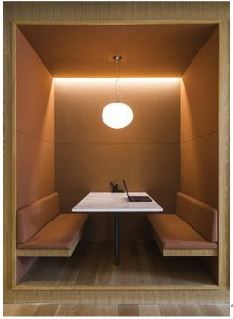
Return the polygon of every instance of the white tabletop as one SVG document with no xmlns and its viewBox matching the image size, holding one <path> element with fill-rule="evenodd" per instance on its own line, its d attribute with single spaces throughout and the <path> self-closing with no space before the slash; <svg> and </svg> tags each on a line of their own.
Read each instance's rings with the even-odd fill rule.
<svg viewBox="0 0 233 319">
<path fill-rule="evenodd" d="M 72 210 L 74 212 L 161 212 L 164 210 L 151 198 L 153 202 L 129 202 L 128 198 L 126 193 L 121 193 L 99 192 L 90 192 L 87 196 L 80 201 Z M 147 193 L 143 192 L 130 192 L 130 195 L 135 196 L 148 196 L 150 197 Z"/>
</svg>

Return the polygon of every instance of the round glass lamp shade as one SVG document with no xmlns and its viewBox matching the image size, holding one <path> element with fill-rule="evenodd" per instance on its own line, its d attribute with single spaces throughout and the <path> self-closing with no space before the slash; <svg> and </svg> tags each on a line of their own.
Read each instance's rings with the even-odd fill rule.
<svg viewBox="0 0 233 319">
<path fill-rule="evenodd" d="M 103 108 L 102 117 L 103 121 L 108 127 L 116 129 L 120 129 L 125 127 L 129 125 L 132 122 L 133 118 L 133 114 L 132 109 L 126 104 L 117 102 L 115 103 L 111 103 L 107 105 Z"/>
</svg>

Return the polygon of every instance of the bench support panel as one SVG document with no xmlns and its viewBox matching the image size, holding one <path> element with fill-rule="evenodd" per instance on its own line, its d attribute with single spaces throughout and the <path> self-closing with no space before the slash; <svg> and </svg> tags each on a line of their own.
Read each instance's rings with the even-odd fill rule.
<svg viewBox="0 0 233 319">
<path fill-rule="evenodd" d="M 19 257 L 68 257 L 72 256 L 72 254 L 76 246 L 76 244 L 73 248 L 69 249 L 17 249 L 16 251 L 16 255 Z"/>
<path fill-rule="evenodd" d="M 163 248 L 155 232 L 153 232 L 153 237 L 162 255 L 165 257 L 174 256 L 172 257 L 181 256 L 179 257 L 186 256 L 195 256 L 199 257 L 218 256 L 218 249 L 212 249 L 214 248 L 206 249 L 167 249 Z"/>
<path fill-rule="evenodd" d="M 181 249 L 177 250 L 173 249 L 162 249 L 162 252 L 163 256 L 199 256 L 199 257 L 204 256 L 217 256 L 218 254 L 217 249 Z"/>
</svg>

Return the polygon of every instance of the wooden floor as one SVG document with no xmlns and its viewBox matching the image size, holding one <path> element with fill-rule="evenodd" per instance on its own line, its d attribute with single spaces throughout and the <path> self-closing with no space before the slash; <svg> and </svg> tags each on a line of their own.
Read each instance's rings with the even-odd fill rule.
<svg viewBox="0 0 233 319">
<path fill-rule="evenodd" d="M 75 305 L 67 305 L 45 304 L 24 304 L 14 305 L 8 304 L 4 306 L 4 316 L 229 316 L 230 314 L 229 305 L 198 305 L 194 304 L 186 305 L 188 304 L 150 305 Z"/>
<path fill-rule="evenodd" d="M 25 286 L 45 286 L 50 285 L 54 286 L 67 285 L 72 285 L 117 286 L 134 286 L 177 285 L 187 286 L 188 285 L 214 285 L 213 279 L 203 267 L 199 257 L 162 257 L 153 241 L 135 241 L 121 243 L 121 258 L 119 266 L 114 265 L 113 243 L 109 242 L 80 242 L 72 257 L 45 257 L 41 258 L 36 262 L 31 270 L 23 279 L 20 284 Z"/>
</svg>

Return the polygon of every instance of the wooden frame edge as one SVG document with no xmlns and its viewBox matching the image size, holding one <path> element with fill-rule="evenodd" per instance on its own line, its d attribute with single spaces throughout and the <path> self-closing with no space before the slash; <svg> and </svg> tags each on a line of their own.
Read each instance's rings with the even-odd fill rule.
<svg viewBox="0 0 233 319">
<path fill-rule="evenodd" d="M 230 212 L 229 201 L 230 195 L 229 190 L 230 184 L 229 177 L 230 173 L 229 162 L 230 119 L 229 115 L 230 109 L 229 92 L 230 94 L 229 85 L 230 81 L 229 74 L 229 29 L 228 20 L 224 20 L 219 23 L 219 99 L 218 122 L 219 127 L 218 132 L 218 158 L 219 162 L 218 166 L 219 170 L 219 180 L 218 182 L 219 188 L 218 192 L 219 196 L 219 206 L 218 213 L 219 211 L 218 226 L 219 224 L 218 235 L 219 240 L 218 247 L 218 283 L 221 288 L 229 288 L 229 248 L 230 244 L 229 235 L 230 231 L 229 226 Z"/>
<path fill-rule="evenodd" d="M 125 304 L 147 304 L 162 303 L 167 304 L 171 302 L 179 302 L 191 304 L 192 302 L 205 304 L 210 303 L 229 303 L 229 290 L 215 289 L 217 290 L 188 290 L 184 289 L 182 290 L 177 290 L 173 291 L 169 290 L 147 290 L 142 291 L 130 290 L 110 290 L 106 291 L 102 290 L 96 291 L 83 291 L 57 290 L 25 291 L 13 291 L 9 293 L 5 302 L 10 303 L 44 303 L 57 304 L 55 303 L 74 304 L 76 303 L 81 304 Z"/>
<path fill-rule="evenodd" d="M 210 24 L 214 23 L 218 24 L 220 31 L 220 24 L 222 21 L 221 19 L 213 20 L 194 20 L 194 21 L 189 19 L 189 20 L 176 20 L 175 21 L 171 20 L 167 21 L 168 20 L 145 20 L 143 24 L 143 21 L 140 21 L 139 24 L 143 25 L 146 24 L 155 24 L 153 25 L 160 24 L 162 21 L 162 24 L 173 24 L 171 23 L 180 24 L 187 24 L 194 23 L 199 24 L 201 23 L 206 24 Z M 88 25 L 89 23 L 92 25 L 112 25 L 111 21 L 110 23 L 105 21 L 101 23 L 97 21 L 92 21 L 88 23 L 87 21 L 75 21 L 67 24 L 67 22 L 61 21 L 62 22 L 56 21 L 56 23 L 49 23 L 47 20 L 47 24 L 56 24 L 68 25 L 72 24 L 79 25 Z M 12 35 L 14 35 L 14 46 L 16 49 L 16 42 L 15 33 L 17 25 L 24 24 L 26 23 L 26 21 L 18 20 L 20 21 L 15 20 L 12 24 L 13 24 L 13 28 L 14 32 Z M 163 256 L 176 256 L 173 254 L 169 254 L 158 245 L 159 249 L 161 252 Z M 12 286 L 14 290 L 15 288 L 16 286 L 17 288 L 16 280 L 15 278 Z M 130 24 L 138 25 L 137 21 L 130 21 L 129 25 Z M 34 21 L 30 23 L 27 22 L 27 24 L 36 25 L 38 21 Z M 15 60 L 14 55 L 16 52 L 14 50 L 14 54 L 12 53 L 12 60 Z M 14 99 L 14 110 L 16 110 L 16 104 Z M 44 23 L 43 21 L 39 21 L 41 22 L 37 24 L 43 25 Z M 118 20 L 115 24 L 115 25 L 119 25 Z M 13 219 L 15 222 L 15 215 L 14 213 Z M 215 255 L 204 255 L 207 256 L 217 256 Z M 125 21 L 121 23 L 123 24 L 127 24 Z M 13 79 L 15 79 L 15 72 L 14 75 Z M 125 290 L 128 288 L 126 287 L 123 289 Z M 186 253 L 185 255 L 181 255 L 183 256 L 187 256 Z M 38 255 L 32 255 L 35 256 L 40 256 Z M 70 256 L 68 255 L 63 255 L 66 256 Z M 197 255 L 193 255 L 191 256 L 195 256 Z M 16 255 L 14 258 L 16 259 Z M 13 133 L 16 133 L 16 129 L 15 132 Z M 15 237 L 14 240 L 15 242 Z M 219 265 L 219 260 L 218 263 Z"/>
<path fill-rule="evenodd" d="M 32 286 L 23 284 L 19 284 L 12 290 L 17 291 L 60 291 L 105 291 L 141 291 L 139 292 L 146 291 L 181 291 L 185 290 L 189 291 L 193 291 L 194 287 L 198 290 L 220 290 L 220 286 L 213 284 L 214 285 L 209 284 L 195 285 L 167 285 L 159 286 L 161 285 L 141 286 L 121 286 L 123 285 L 115 286 L 96 286 L 92 285 L 88 286 L 82 285 L 76 285 L 70 286 L 66 285 L 54 286 L 50 285 L 36 286 Z"/>
<path fill-rule="evenodd" d="M 191 23 L 198 23 L 196 24 L 205 23 L 207 24 L 212 23 L 220 24 L 224 22 L 225 24 L 225 19 L 212 19 L 206 20 L 199 19 L 191 20 L 193 19 L 175 20 L 170 19 L 168 20 L 155 20 L 154 24 L 168 24 L 170 21 L 170 24 L 174 23 L 178 24 Z M 74 24 L 79 23 L 85 25 L 90 24 L 95 25 L 93 24 L 98 24 L 106 25 L 113 24 L 117 25 L 122 24 L 127 24 L 125 20 L 124 21 L 110 22 L 105 21 L 102 23 L 99 21 L 94 22 L 93 20 L 89 21 L 87 20 L 78 22 L 76 20 L 69 23 L 64 23 L 64 21 L 57 21 L 49 24 Z M 16 110 L 15 103 L 15 76 L 14 69 L 15 57 L 13 51 L 16 49 L 14 43 L 12 46 L 12 105 L 12 114 L 14 115 Z M 15 250 L 11 252 L 12 256 L 12 260 L 15 261 L 11 264 L 12 272 L 12 290 L 16 291 L 16 279 L 13 275 L 15 273 L 15 269 L 16 260 Z M 13 229 L 15 230 L 15 224 L 14 220 L 15 216 L 15 191 L 14 187 L 15 183 L 15 172 L 12 175 L 12 193 L 14 196 L 14 201 L 12 210 L 11 214 L 12 214 Z M 16 29 L 17 25 L 25 23 L 28 24 L 44 24 L 46 21 L 38 21 L 40 22 L 32 21 L 28 21 L 16 20 L 12 23 L 13 27 L 12 37 Z M 13 147 L 15 144 L 15 128 L 13 131 L 13 124 L 12 127 L 12 159 L 14 170 L 15 170 L 15 163 L 13 159 L 15 155 L 15 150 Z M 140 22 L 136 21 L 129 21 L 128 24 L 153 24 L 154 20 L 141 20 Z M 219 286 L 225 288 L 225 285 L 222 285 L 221 280 Z M 15 245 L 15 244 L 14 237 L 11 245 Z M 123 290 L 127 291 L 127 287 Z M 226 97 L 228 103 L 229 105 L 228 99 Z M 14 234 L 11 235 L 14 236 Z M 221 256 L 221 254 L 218 255 Z M 14 123 L 15 125 L 15 120 Z"/>
<path fill-rule="evenodd" d="M 16 224 L 15 220 L 16 206 L 16 30 L 17 26 L 13 21 L 12 26 L 12 62 L 11 60 L 12 66 L 12 165 L 13 169 L 12 176 L 12 195 L 13 193 L 12 199 L 13 197 L 12 204 L 12 217 L 11 215 L 12 221 L 12 246 L 13 248 L 11 253 L 12 253 L 12 274 L 11 283 L 13 288 L 16 284 Z"/>
<path fill-rule="evenodd" d="M 59 20 L 54 21 L 48 20 L 33 20 L 35 21 L 27 20 L 14 20 L 15 25 L 25 25 L 23 24 L 32 25 L 146 25 L 169 24 L 218 24 L 224 19 L 215 19 L 209 18 L 211 19 L 204 19 L 206 20 L 200 19 L 168 19 L 170 20 L 165 19 L 161 20 L 162 19 L 134 20 L 119 20 L 115 21 L 111 20 L 106 20 L 102 21 L 98 20 L 73 20 L 69 21 Z"/>
</svg>

